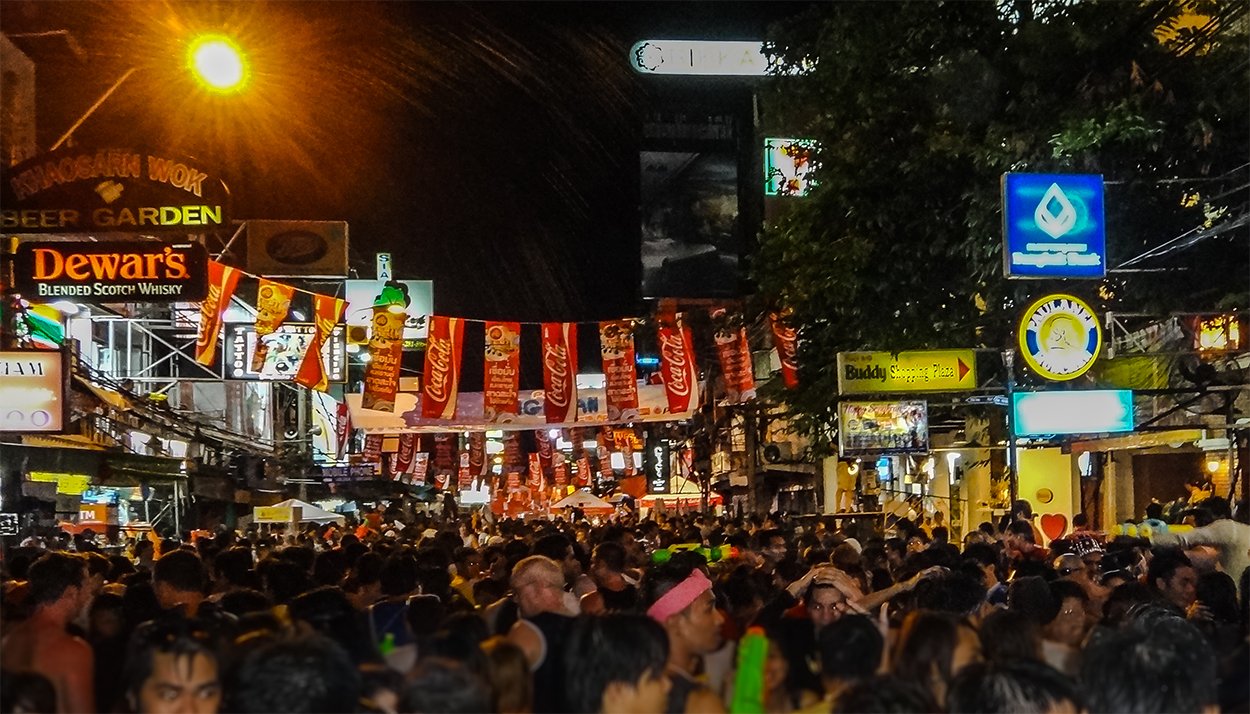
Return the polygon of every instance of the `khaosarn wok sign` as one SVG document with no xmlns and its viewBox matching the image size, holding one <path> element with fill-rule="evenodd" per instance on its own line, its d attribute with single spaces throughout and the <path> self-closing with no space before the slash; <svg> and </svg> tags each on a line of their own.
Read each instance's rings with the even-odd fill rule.
<svg viewBox="0 0 1250 714">
<path fill-rule="evenodd" d="M 70 149 L 44 154 L 0 171 L 0 230 L 18 234 L 68 234 L 89 232 L 198 233 L 229 226 L 229 192 L 224 183 L 197 160 L 167 153 L 122 149 Z"/>
</svg>

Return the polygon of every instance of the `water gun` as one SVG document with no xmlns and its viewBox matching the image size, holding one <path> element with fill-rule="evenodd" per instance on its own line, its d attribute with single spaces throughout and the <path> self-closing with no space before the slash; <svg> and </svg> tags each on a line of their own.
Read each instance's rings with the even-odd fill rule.
<svg viewBox="0 0 1250 714">
<path fill-rule="evenodd" d="M 676 552 L 692 551 L 701 554 L 709 563 L 734 557 L 738 555 L 738 548 L 726 545 L 709 548 L 696 543 L 674 545 L 664 549 L 658 549 L 652 553 L 652 562 L 658 564 L 667 563 Z"/>
<path fill-rule="evenodd" d="M 768 640 L 762 628 L 752 626 L 741 639 L 738 645 L 737 658 L 737 668 L 730 707 L 730 714 L 764 714 L 765 710 L 764 704 L 765 692 L 764 672 L 768 653 Z"/>
</svg>

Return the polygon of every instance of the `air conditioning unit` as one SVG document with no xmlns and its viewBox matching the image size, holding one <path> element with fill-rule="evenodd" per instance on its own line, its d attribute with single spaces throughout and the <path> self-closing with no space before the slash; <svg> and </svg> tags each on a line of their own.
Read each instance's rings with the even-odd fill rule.
<svg viewBox="0 0 1250 714">
<path fill-rule="evenodd" d="M 792 442 L 787 441 L 771 442 L 763 447 L 763 453 L 764 460 L 769 463 L 780 463 L 794 460 L 794 450 Z"/>
</svg>

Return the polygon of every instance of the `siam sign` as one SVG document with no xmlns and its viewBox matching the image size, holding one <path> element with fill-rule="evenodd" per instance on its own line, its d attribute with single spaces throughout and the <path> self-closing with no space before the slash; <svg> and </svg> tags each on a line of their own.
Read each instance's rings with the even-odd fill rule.
<svg viewBox="0 0 1250 714">
<path fill-rule="evenodd" d="M 765 76 L 769 69 L 769 62 L 763 50 L 763 43 L 755 41 L 667 40 L 644 40 L 634 44 L 630 51 L 630 63 L 635 71 L 645 74 L 747 76 Z"/>
<path fill-rule="evenodd" d="M 64 299 L 82 303 L 158 302 L 192 302 L 202 300 L 207 293 L 207 255 L 202 245 L 191 243 L 172 244 L 155 241 L 134 240 L 97 242 L 33 241 L 19 243 L 13 262 L 13 284 L 17 291 L 31 301 L 45 302 Z"/>
<path fill-rule="evenodd" d="M 197 232 L 230 226 L 229 193 L 223 181 L 214 177 L 199 162 L 189 158 L 127 149 L 84 150 L 67 149 L 36 157 L 0 172 L 0 228 L 13 233 L 145 232 Z"/>
<path fill-rule="evenodd" d="M 67 385 L 67 373 L 60 351 L 0 351 L 0 432 L 61 432 L 66 421 L 67 403 L 65 396 Z"/>
</svg>

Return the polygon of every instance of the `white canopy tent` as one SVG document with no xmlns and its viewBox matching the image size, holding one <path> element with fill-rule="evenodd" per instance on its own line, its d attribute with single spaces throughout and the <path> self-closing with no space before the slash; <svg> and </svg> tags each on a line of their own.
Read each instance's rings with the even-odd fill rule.
<svg viewBox="0 0 1250 714">
<path fill-rule="evenodd" d="M 327 511 L 312 504 L 296 499 L 288 499 L 272 506 L 254 508 L 254 523 L 287 523 L 291 522 L 323 524 L 333 522 L 341 525 L 345 523 L 345 516 Z"/>
<path fill-rule="evenodd" d="M 565 508 L 596 509 L 613 510 L 613 505 L 587 491 L 578 490 L 551 505 L 551 510 L 560 510 Z"/>
</svg>

